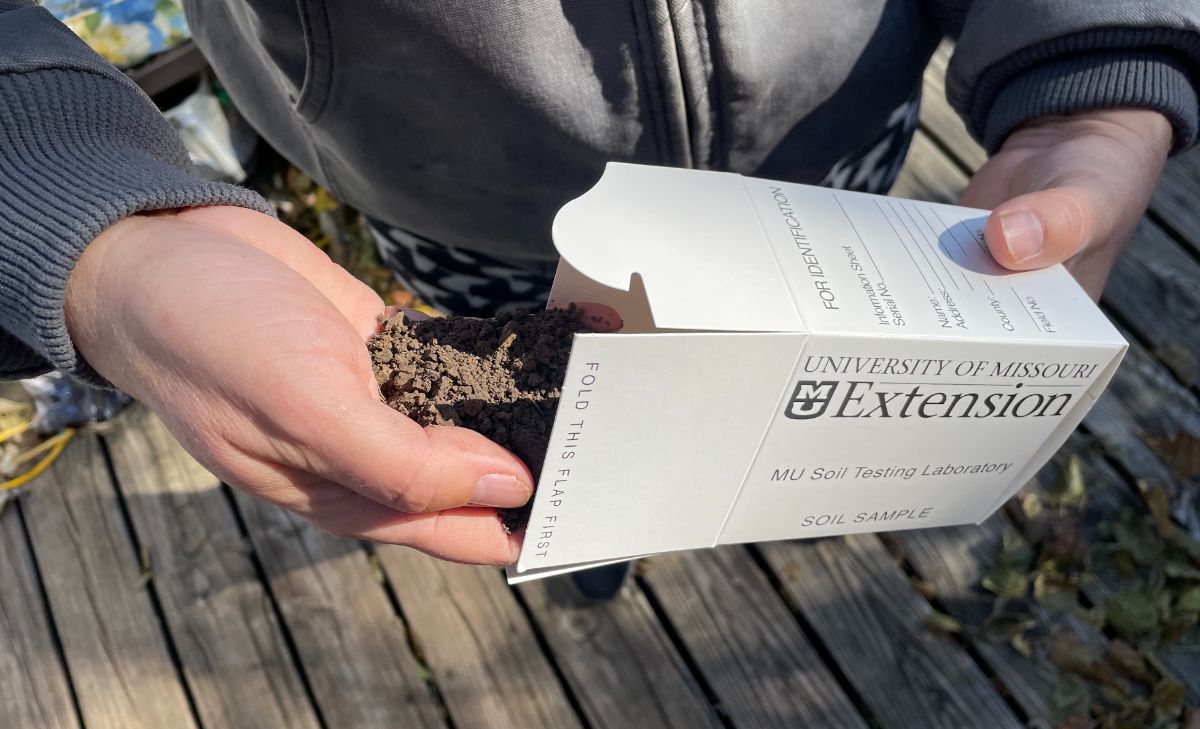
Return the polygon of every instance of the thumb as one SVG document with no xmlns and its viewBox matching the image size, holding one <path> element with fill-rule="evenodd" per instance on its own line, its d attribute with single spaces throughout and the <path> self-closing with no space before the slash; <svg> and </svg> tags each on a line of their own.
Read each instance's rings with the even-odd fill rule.
<svg viewBox="0 0 1200 729">
<path fill-rule="evenodd" d="M 996 207 L 985 226 L 985 238 L 991 253 L 998 263 L 1011 270 L 1028 270 L 1042 268 L 1066 261 L 1093 244 L 1108 240 L 1116 235 L 1120 219 L 1119 213 L 1123 206 L 1120 202 L 1107 201 L 1099 191 L 1086 184 L 1065 184 L 1052 188 L 1019 196 Z"/>
<path fill-rule="evenodd" d="M 424 513 L 468 505 L 507 508 L 523 505 L 533 493 L 531 473 L 515 455 L 477 433 L 459 427 L 437 426 L 422 427 L 376 399 L 364 398 L 355 402 L 318 408 L 324 412 L 309 412 L 309 424 L 293 423 L 289 429 L 298 452 L 292 466 L 308 470 L 348 488 L 376 502 L 407 513 Z"/>
</svg>

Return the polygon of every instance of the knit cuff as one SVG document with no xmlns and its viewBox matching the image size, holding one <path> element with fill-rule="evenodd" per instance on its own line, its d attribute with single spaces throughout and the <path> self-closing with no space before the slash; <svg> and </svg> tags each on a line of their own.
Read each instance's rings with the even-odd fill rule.
<svg viewBox="0 0 1200 729">
<path fill-rule="evenodd" d="M 36 353 L 46 365 L 97 384 L 108 385 L 81 357 L 67 333 L 64 310 L 67 281 L 84 248 L 104 229 L 136 212 L 213 205 L 234 205 L 274 214 L 264 199 L 249 190 L 192 176 L 188 156 L 175 133 L 144 95 L 114 78 L 87 71 L 57 69 L 0 74 L 0 329 L 25 347 L 0 347 L 0 378 L 32 374 L 30 352 Z"/>
<path fill-rule="evenodd" d="M 1009 134 L 1022 125 L 1037 118 L 1099 109 L 1128 108 L 1150 109 L 1162 113 L 1174 127 L 1173 152 L 1177 152 L 1195 143 L 1200 119 L 1200 105 L 1186 62 L 1170 54 L 1149 50 L 1083 53 L 1045 62 L 1013 78 L 996 95 L 987 114 L 981 135 L 985 147 L 990 153 L 998 150 Z"/>
</svg>

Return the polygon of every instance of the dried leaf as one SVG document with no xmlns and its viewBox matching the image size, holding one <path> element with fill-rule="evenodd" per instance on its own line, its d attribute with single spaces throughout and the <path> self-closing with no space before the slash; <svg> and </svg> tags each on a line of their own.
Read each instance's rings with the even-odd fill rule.
<svg viewBox="0 0 1200 729">
<path fill-rule="evenodd" d="M 1177 716 L 1182 709 L 1186 696 L 1186 690 L 1182 683 L 1170 678 L 1163 678 L 1154 687 L 1151 700 L 1154 707 L 1170 716 Z"/>
<path fill-rule="evenodd" d="M 367 555 L 367 560 L 372 576 L 378 584 L 386 584 L 386 575 L 380 558 L 377 553 L 373 551 L 369 551 Z"/>
<path fill-rule="evenodd" d="M 1200 709 L 1193 707 L 1187 707 L 1184 711 L 1179 729 L 1200 729 Z"/>
<path fill-rule="evenodd" d="M 1182 592 L 1175 603 L 1175 610 L 1182 612 L 1200 612 L 1200 585 L 1189 588 Z"/>
<path fill-rule="evenodd" d="M 1128 553 L 1139 564 L 1145 566 L 1153 566 L 1161 560 L 1164 549 L 1164 543 L 1155 525 L 1149 520 L 1129 509 L 1125 509 L 1113 526 L 1113 535 L 1121 549 Z"/>
<path fill-rule="evenodd" d="M 1161 643 L 1170 644 L 1179 640 L 1200 622 L 1200 613 L 1194 612 L 1176 612 L 1163 622 L 1162 630 Z"/>
<path fill-rule="evenodd" d="M 1200 569 L 1189 563 L 1175 560 L 1171 560 L 1166 562 L 1163 566 L 1164 573 L 1167 577 L 1179 580 L 1186 580 L 1196 582 L 1200 582 Z"/>
<path fill-rule="evenodd" d="M 1154 593 L 1146 589 L 1117 593 L 1107 604 L 1106 618 L 1109 625 L 1126 637 L 1135 638 L 1150 635 L 1158 629 L 1159 617 Z"/>
<path fill-rule="evenodd" d="M 1034 599 L 1040 604 L 1053 611 L 1067 611 L 1073 609 L 1077 604 L 1077 588 L 1065 576 L 1055 573 L 1039 572 L 1034 579 L 1033 588 Z"/>
<path fill-rule="evenodd" d="M 1096 725 L 1095 721 L 1084 716 L 1076 715 L 1070 715 L 1065 720 L 1058 724 L 1057 729 L 1096 729 Z"/>
<path fill-rule="evenodd" d="M 1153 710 L 1147 701 L 1139 699 L 1132 702 L 1115 715 L 1110 714 L 1105 716 L 1102 725 L 1103 729 L 1147 729 L 1153 725 Z M 1167 729 L 1165 726 L 1160 729 Z"/>
<path fill-rule="evenodd" d="M 951 616 L 941 612 L 934 611 L 925 616 L 924 623 L 925 627 L 933 631 L 948 634 L 960 634 L 963 629 L 961 622 Z"/>
<path fill-rule="evenodd" d="M 1020 635 L 1038 623 L 1035 616 L 1025 613 L 1004 612 L 991 615 L 986 619 L 981 627 L 980 635 L 986 641 L 998 644 L 1010 643 L 1014 637 Z"/>
<path fill-rule="evenodd" d="M 1117 574 L 1124 579 L 1128 579 L 1134 576 L 1137 572 L 1137 565 L 1133 557 L 1127 552 L 1122 551 L 1117 553 L 1112 556 L 1112 564 Z"/>
<path fill-rule="evenodd" d="M 1020 569 L 1005 565 L 996 565 L 988 574 L 984 576 L 981 583 L 986 589 L 1002 598 L 1017 598 L 1022 597 L 1026 594 L 1029 584 L 1029 575 Z"/>
<path fill-rule="evenodd" d="M 1154 448 L 1166 463 L 1172 467 L 1177 478 L 1185 480 L 1200 476 L 1200 437 L 1190 433 L 1180 431 L 1169 437 L 1143 435 L 1144 440 Z"/>
<path fill-rule="evenodd" d="M 1136 649 L 1126 642 L 1120 639 L 1113 639 L 1106 648 L 1105 658 L 1110 665 L 1123 675 L 1148 687 L 1154 683 L 1155 678 L 1149 667 Z"/>
<path fill-rule="evenodd" d="M 1061 470 L 1057 479 L 1050 490 L 1050 496 L 1052 503 L 1060 508 L 1075 509 L 1081 508 L 1086 500 L 1086 489 L 1079 460 L 1075 455 L 1071 455 L 1067 462 Z"/>
<path fill-rule="evenodd" d="M 1196 358 L 1188 348 L 1178 343 L 1169 343 L 1155 348 L 1154 353 L 1181 382 L 1190 387 L 1196 383 L 1196 379 L 1200 372 L 1200 366 Z"/>
<path fill-rule="evenodd" d="M 1170 516 L 1170 510 L 1168 494 L 1165 490 L 1159 487 L 1151 487 L 1144 481 L 1139 481 L 1138 486 L 1143 498 L 1147 505 L 1160 535 L 1166 537 L 1172 531 L 1173 527 Z"/>
<path fill-rule="evenodd" d="M 1052 636 L 1049 645 L 1049 652 L 1051 659 L 1060 670 L 1090 679 L 1095 675 L 1096 657 L 1090 649 L 1070 630 L 1060 630 Z"/>
<path fill-rule="evenodd" d="M 1106 621 L 1104 608 L 1099 606 L 1088 608 L 1077 607 L 1075 612 L 1080 619 L 1097 630 L 1103 629 Z"/>
<path fill-rule="evenodd" d="M 910 581 L 916 591 L 926 599 L 931 601 L 936 599 L 938 595 L 936 587 L 932 582 L 914 577 Z"/>
<path fill-rule="evenodd" d="M 1010 528 L 1003 536 L 1000 551 L 995 565 L 981 580 L 982 586 L 1000 597 L 1012 598 L 1023 597 L 1028 589 L 1030 569 L 1034 554 L 1032 547 L 1020 533 Z"/>
<path fill-rule="evenodd" d="M 1016 651 L 1023 656 L 1030 658 L 1034 655 L 1034 651 L 1032 645 L 1028 639 L 1024 634 L 1020 634 L 1013 637 L 1010 642 L 1010 646 Z"/>
<path fill-rule="evenodd" d="M 1090 685 L 1076 674 L 1060 674 L 1050 698 L 1050 708 L 1057 721 L 1057 726 L 1087 726 L 1078 724 L 1072 725 L 1065 723 L 1073 717 L 1084 719 L 1090 716 L 1091 700 Z"/>
<path fill-rule="evenodd" d="M 140 590 L 147 586 L 153 578 L 152 554 L 148 545 L 142 544 L 139 550 L 139 557 L 140 571 L 138 581 L 135 583 L 134 590 Z"/>
<path fill-rule="evenodd" d="M 1044 508 L 1041 495 L 1036 492 L 1031 492 L 1026 494 L 1021 497 L 1020 501 L 1022 513 L 1026 521 L 1032 521 L 1037 519 L 1044 513 Z"/>
<path fill-rule="evenodd" d="M 1193 562 L 1200 564 L 1200 540 L 1194 538 L 1181 528 L 1175 527 L 1167 537 L 1168 542 L 1174 547 L 1186 553 Z"/>
<path fill-rule="evenodd" d="M 332 197 L 328 190 L 318 187 L 313 197 L 312 206 L 318 213 L 327 212 L 331 212 L 338 209 L 341 203 Z"/>
<path fill-rule="evenodd" d="M 1041 547 L 1040 562 L 1043 567 L 1048 566 L 1064 572 L 1085 564 L 1088 546 L 1077 515 L 1047 519 L 1046 532 Z"/>
</svg>

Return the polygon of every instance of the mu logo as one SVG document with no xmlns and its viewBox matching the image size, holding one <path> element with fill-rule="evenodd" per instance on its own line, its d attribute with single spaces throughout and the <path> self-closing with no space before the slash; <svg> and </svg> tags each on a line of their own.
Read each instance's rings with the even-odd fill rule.
<svg viewBox="0 0 1200 729">
<path fill-rule="evenodd" d="M 824 381 L 802 380 L 797 382 L 795 389 L 784 411 L 785 416 L 792 419 L 811 419 L 821 416 L 826 410 L 837 388 L 838 381 Z"/>
</svg>

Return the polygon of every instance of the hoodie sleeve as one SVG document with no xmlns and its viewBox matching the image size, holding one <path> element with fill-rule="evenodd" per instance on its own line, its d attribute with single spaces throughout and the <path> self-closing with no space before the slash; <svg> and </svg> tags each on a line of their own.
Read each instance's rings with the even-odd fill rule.
<svg viewBox="0 0 1200 729">
<path fill-rule="evenodd" d="M 1144 108 L 1162 112 L 1174 126 L 1174 152 L 1196 143 L 1200 108 L 1196 91 L 1200 80 L 1200 3 L 1189 0 L 931 0 L 932 9 L 946 32 L 958 42 L 947 75 L 947 97 L 973 134 L 991 153 L 998 149 L 1010 133 L 1023 124 L 1040 117 L 1105 108 Z"/>
<path fill-rule="evenodd" d="M 265 200 L 245 188 L 208 181 L 191 174 L 188 155 L 168 122 L 134 83 L 92 51 L 49 12 L 24 0 L 0 0 L 0 378 L 27 377 L 53 368 L 101 382 L 76 351 L 65 326 L 64 305 L 67 280 L 87 244 L 112 224 L 136 212 L 208 205 L 236 205 L 271 213 Z"/>
</svg>

